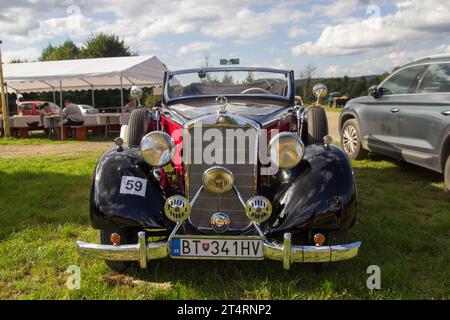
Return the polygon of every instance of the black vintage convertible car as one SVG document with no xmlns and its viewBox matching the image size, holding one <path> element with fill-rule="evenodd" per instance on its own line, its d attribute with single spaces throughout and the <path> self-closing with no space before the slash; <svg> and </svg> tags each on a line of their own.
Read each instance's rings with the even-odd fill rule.
<svg viewBox="0 0 450 320">
<path fill-rule="evenodd" d="M 325 113 L 318 100 L 327 95 L 327 89 L 322 83 L 313 87 L 318 102 L 309 108 L 305 108 L 300 97 L 294 97 L 294 75 L 292 71 L 261 68 L 232 68 L 228 67 L 167 72 L 164 78 L 164 93 L 162 105 L 151 110 L 141 107 L 132 112 L 125 136 L 116 139 L 116 146 L 102 155 L 96 167 L 92 184 L 90 211 L 92 226 L 100 231 L 100 244 L 77 242 L 80 254 L 104 259 L 111 268 L 121 270 L 136 262 L 144 269 L 149 261 L 169 257 L 175 259 L 224 259 L 257 260 L 270 259 L 282 261 L 287 270 L 292 263 L 320 263 L 347 260 L 357 255 L 361 242 L 346 243 L 346 234 L 356 220 L 356 187 L 351 165 L 345 153 L 331 143 Z M 142 91 L 138 88 L 132 88 L 132 95 L 139 99 Z"/>
</svg>

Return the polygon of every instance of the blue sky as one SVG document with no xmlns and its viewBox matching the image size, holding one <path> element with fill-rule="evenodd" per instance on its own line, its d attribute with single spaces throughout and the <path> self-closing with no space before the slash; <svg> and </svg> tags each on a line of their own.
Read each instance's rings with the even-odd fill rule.
<svg viewBox="0 0 450 320">
<path fill-rule="evenodd" d="M 81 45 L 86 38 L 97 32 L 113 32 L 124 38 L 127 44 L 141 55 L 156 55 L 171 69 L 196 67 L 204 64 L 204 54 L 208 52 L 210 65 L 217 66 L 220 58 L 237 57 L 243 66 L 266 66 L 296 70 L 297 75 L 309 62 L 317 67 L 316 76 L 352 76 L 379 73 L 390 70 L 394 67 L 429 54 L 450 53 L 450 3 L 446 1 L 427 0 L 417 1 L 362 0 L 328 1 L 287 0 L 283 1 L 262 0 L 258 1 L 244 0 L 215 1 L 211 0 L 157 0 L 153 1 L 131 0 L 126 1 L 114 0 L 28 0 L 8 1 L 0 0 L 0 38 L 4 43 L 2 48 L 5 61 L 15 58 L 34 60 L 49 42 L 58 44 L 69 38 Z"/>
</svg>

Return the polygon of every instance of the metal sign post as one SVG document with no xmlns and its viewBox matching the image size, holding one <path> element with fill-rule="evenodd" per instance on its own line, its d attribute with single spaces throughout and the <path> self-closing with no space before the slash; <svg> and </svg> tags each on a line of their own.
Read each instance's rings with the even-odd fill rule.
<svg viewBox="0 0 450 320">
<path fill-rule="evenodd" d="M 9 116 L 9 112 L 6 100 L 5 91 L 5 86 L 3 72 L 3 68 L 2 57 L 1 52 L 2 40 L 0 40 L 0 78 L 1 103 L 3 119 L 3 128 L 5 137 L 10 137 L 10 127 Z"/>
</svg>

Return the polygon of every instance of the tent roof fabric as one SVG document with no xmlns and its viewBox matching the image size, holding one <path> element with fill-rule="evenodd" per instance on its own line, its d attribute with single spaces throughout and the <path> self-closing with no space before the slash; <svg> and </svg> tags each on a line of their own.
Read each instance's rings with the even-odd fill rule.
<svg viewBox="0 0 450 320">
<path fill-rule="evenodd" d="M 59 91 L 61 83 L 63 90 L 68 91 L 99 89 L 117 89 L 121 87 L 121 77 L 123 88 L 128 88 L 134 85 L 147 86 L 157 86 L 162 84 L 163 80 L 163 74 L 167 70 L 165 65 L 155 56 L 133 56 L 131 57 L 123 57 L 88 59 L 66 60 L 42 62 L 22 63 L 4 64 L 4 75 L 8 88 L 8 92 L 44 92 Z"/>
</svg>

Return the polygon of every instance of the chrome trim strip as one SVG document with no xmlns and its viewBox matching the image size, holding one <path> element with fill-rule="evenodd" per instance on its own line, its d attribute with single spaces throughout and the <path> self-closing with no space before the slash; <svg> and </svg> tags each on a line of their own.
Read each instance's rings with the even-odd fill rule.
<svg viewBox="0 0 450 320">
<path fill-rule="evenodd" d="M 274 260 L 282 261 L 284 269 L 289 269 L 292 263 L 308 263 L 331 262 L 347 260 L 355 257 L 358 253 L 361 242 L 356 242 L 348 244 L 329 246 L 297 246 L 291 244 L 291 233 L 285 233 L 283 243 L 269 242 L 265 237 L 251 236 L 202 236 L 184 235 L 176 236 L 180 238 L 217 239 L 262 239 L 264 246 L 264 258 Z M 139 244 L 123 245 L 117 245 L 119 246 L 94 244 L 77 241 L 77 247 L 80 255 L 107 260 L 118 261 L 137 261 L 143 269 L 147 266 L 147 261 L 168 257 L 170 248 L 171 239 L 182 223 L 178 223 L 167 242 L 148 243 L 147 245 L 142 245 L 145 240 L 145 232 L 143 238 L 141 233 L 138 234 L 139 240 Z M 225 258 L 221 257 L 220 260 L 250 260 L 247 258 Z M 144 264 L 143 257 L 148 258 Z M 189 257 L 189 259 L 200 259 L 195 257 Z"/>
<path fill-rule="evenodd" d="M 243 200 L 242 196 L 235 185 L 233 185 L 233 189 L 235 192 L 245 211 L 245 209 L 246 203 L 244 199 Z"/>
<path fill-rule="evenodd" d="M 252 221 L 252 223 L 255 228 L 260 236 L 261 237 L 266 241 L 267 241 L 267 240 L 258 223 L 254 221 Z"/>
<path fill-rule="evenodd" d="M 293 114 L 294 110 L 292 107 L 288 107 L 284 112 L 280 112 L 280 114 L 273 118 L 265 122 L 261 123 L 261 126 L 264 127 L 271 125 L 279 121 L 282 121 Z"/>
<path fill-rule="evenodd" d="M 183 221 L 178 221 L 176 224 L 175 228 L 174 228 L 169 236 L 168 241 L 169 243 L 170 241 L 176 234 L 176 233 L 181 226 L 182 222 Z"/>
<path fill-rule="evenodd" d="M 195 204 L 199 197 L 201 193 L 204 188 L 205 187 L 201 186 L 200 187 L 196 193 L 194 197 L 191 201 L 190 203 L 191 207 L 192 208 Z"/>
</svg>

